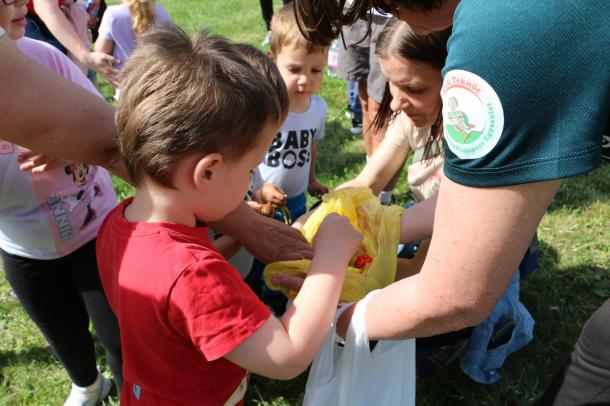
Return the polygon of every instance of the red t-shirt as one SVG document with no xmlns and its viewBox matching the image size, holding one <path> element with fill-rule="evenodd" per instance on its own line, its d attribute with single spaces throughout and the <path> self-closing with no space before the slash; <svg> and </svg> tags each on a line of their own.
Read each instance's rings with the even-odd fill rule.
<svg viewBox="0 0 610 406">
<path fill-rule="evenodd" d="M 172 223 L 152 223 L 130 222 L 123 217 L 124 208 L 132 201 L 128 198 L 110 212 L 99 231 L 97 242 L 97 255 L 100 275 L 107 298 L 119 321 L 122 342 L 124 383 L 121 398 L 121 406 L 141 404 L 152 405 L 207 405 L 242 404 L 247 382 L 247 371 L 223 358 L 227 354 L 249 337 L 269 319 L 270 312 L 242 280 L 239 274 L 212 246 L 207 234 L 207 227 L 194 228 Z"/>
</svg>

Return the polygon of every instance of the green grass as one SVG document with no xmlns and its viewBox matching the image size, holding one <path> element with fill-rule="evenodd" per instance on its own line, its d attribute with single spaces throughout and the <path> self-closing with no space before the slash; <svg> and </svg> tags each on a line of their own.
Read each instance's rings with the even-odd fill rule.
<svg viewBox="0 0 610 406">
<path fill-rule="evenodd" d="M 522 300 L 536 319 L 535 338 L 531 344 L 509 358 L 502 371 L 503 378 L 499 383 L 489 386 L 477 384 L 464 375 L 456 364 L 430 378 L 417 380 L 417 403 L 421 405 L 528 405 L 541 394 L 553 374 L 566 358 L 586 319 L 610 294 L 610 203 L 608 195 L 610 188 L 610 164 L 589 174 L 570 179 L 565 183 L 539 227 L 539 237 L 541 241 L 541 269 L 522 283 Z M 8 283 L 0 277 L 0 405 L 61 405 L 69 390 L 69 379 L 36 328 L 17 303 L 9 298 Z M 208 0 L 162 0 L 176 22 L 192 33 L 199 27 L 208 27 L 212 32 L 224 35 L 235 41 L 258 45 L 264 36 L 265 30 L 257 1 L 237 0 L 214 1 Z M 356 176 L 364 164 L 364 151 L 360 139 L 349 134 L 349 121 L 344 117 L 345 95 L 344 82 L 336 78 L 326 78 L 321 93 L 329 105 L 329 111 L 326 136 L 319 144 L 318 173 L 321 180 L 331 186 Z M 254 376 L 247 395 L 248 404 L 275 405 L 299 405 L 302 398 L 306 375 L 292 381 L 282 382 Z M 399 202 L 410 200 L 404 173 L 398 188 Z M 117 194 L 122 198 L 131 194 L 131 187 L 115 179 Z M 102 90 L 108 98 L 111 90 L 105 85 Z M 100 365 L 105 365 L 98 347 Z M 115 398 L 108 404 L 119 404 Z"/>
</svg>

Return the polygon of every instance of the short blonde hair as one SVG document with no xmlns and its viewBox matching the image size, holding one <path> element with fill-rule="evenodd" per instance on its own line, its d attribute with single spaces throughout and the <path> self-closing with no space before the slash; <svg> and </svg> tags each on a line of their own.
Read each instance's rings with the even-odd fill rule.
<svg viewBox="0 0 610 406">
<path fill-rule="evenodd" d="M 257 146 L 263 128 L 270 122 L 283 122 L 288 112 L 288 101 L 280 99 L 276 90 L 265 76 L 252 67 L 236 48 L 224 38 L 201 31 L 192 39 L 177 26 L 170 25 L 149 30 L 139 38 L 137 47 L 128 60 L 122 72 L 121 92 L 116 115 L 116 125 L 120 152 L 132 181 L 136 185 L 146 176 L 158 184 L 171 188 L 174 164 L 187 154 L 220 152 L 227 161 L 236 161 Z"/>
<path fill-rule="evenodd" d="M 274 14 L 271 24 L 271 51 L 276 55 L 280 53 L 283 47 L 288 46 L 292 46 L 296 48 L 306 49 L 308 53 L 319 52 L 325 52 L 330 45 L 331 41 L 315 44 L 304 37 L 299 29 L 294 11 L 293 3 L 292 2 L 283 6 L 279 11 Z"/>
</svg>

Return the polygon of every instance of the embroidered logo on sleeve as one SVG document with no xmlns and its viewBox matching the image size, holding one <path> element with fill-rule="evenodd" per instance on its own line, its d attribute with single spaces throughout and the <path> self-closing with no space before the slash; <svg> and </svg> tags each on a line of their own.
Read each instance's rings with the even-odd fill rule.
<svg viewBox="0 0 610 406">
<path fill-rule="evenodd" d="M 443 100 L 443 114 L 444 136 L 451 151 L 462 159 L 476 159 L 484 156 L 496 146 L 502 133 L 504 122 L 504 116 L 502 106 L 494 89 L 483 79 L 477 75 L 467 71 L 459 70 L 452 70 L 446 74 L 441 92 Z"/>
</svg>

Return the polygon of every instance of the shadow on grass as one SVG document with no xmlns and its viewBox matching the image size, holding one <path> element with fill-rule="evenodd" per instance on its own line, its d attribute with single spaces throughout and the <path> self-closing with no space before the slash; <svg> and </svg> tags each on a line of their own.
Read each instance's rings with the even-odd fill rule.
<svg viewBox="0 0 610 406">
<path fill-rule="evenodd" d="M 9 366 L 28 365 L 32 363 L 43 364 L 56 364 L 57 360 L 50 347 L 35 346 L 26 349 L 17 351 L 11 350 L 6 350 L 0 351 L 0 369 Z"/>
<path fill-rule="evenodd" d="M 325 138 L 318 143 L 318 153 L 316 165 L 321 176 L 332 174 L 336 176 L 351 172 L 355 168 L 361 168 L 365 160 L 365 154 L 360 135 L 353 135 L 343 126 L 339 120 L 329 120 L 326 125 Z"/>
<path fill-rule="evenodd" d="M 610 165 L 606 164 L 594 171 L 579 176 L 566 179 L 562 185 L 549 209 L 551 211 L 561 208 L 568 208 L 575 209 L 587 206 L 593 202 L 610 202 L 610 195 L 608 192 L 610 189 Z"/>
</svg>

